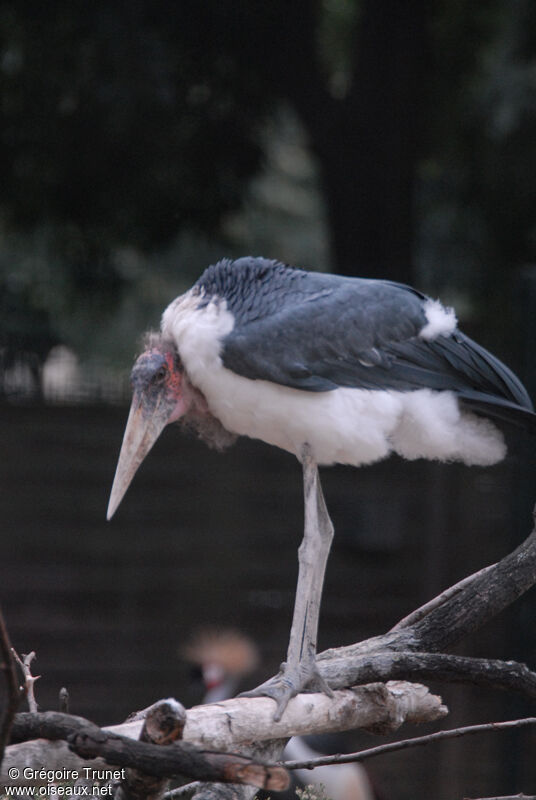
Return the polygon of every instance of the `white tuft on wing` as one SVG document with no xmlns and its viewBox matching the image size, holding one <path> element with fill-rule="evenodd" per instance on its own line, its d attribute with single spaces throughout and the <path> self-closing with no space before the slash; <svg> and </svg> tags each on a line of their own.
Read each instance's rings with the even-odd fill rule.
<svg viewBox="0 0 536 800">
<path fill-rule="evenodd" d="M 419 334 L 420 337 L 426 340 L 432 340 L 441 335 L 450 335 L 456 329 L 457 321 L 454 309 L 450 308 L 446 308 L 437 300 L 428 299 L 424 304 L 423 309 L 428 323 L 423 327 Z"/>
</svg>

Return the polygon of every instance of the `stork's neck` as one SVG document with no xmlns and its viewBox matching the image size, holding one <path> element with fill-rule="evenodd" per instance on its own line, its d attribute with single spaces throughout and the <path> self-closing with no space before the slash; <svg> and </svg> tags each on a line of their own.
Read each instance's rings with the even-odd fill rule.
<svg viewBox="0 0 536 800">
<path fill-rule="evenodd" d="M 207 402 L 205 397 L 201 391 L 193 385 L 187 373 L 185 371 L 183 374 L 182 388 L 188 408 L 187 415 L 196 418 L 202 418 L 210 414 Z"/>
<path fill-rule="evenodd" d="M 189 402 L 189 408 L 187 413 L 179 419 L 179 423 L 192 431 L 210 447 L 219 450 L 223 450 L 232 445 L 236 440 L 237 436 L 227 431 L 220 421 L 211 413 L 203 393 L 193 385 L 185 373 L 184 378 L 185 390 L 188 394 Z"/>
</svg>

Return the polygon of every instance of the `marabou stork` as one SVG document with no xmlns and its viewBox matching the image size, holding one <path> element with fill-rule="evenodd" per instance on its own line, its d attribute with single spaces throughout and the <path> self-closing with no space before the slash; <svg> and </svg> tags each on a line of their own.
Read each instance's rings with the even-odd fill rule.
<svg viewBox="0 0 536 800">
<path fill-rule="evenodd" d="M 193 428 L 211 445 L 223 449 L 239 435 L 257 438 L 295 454 L 303 467 L 305 511 L 304 538 L 299 550 L 299 575 L 287 659 L 278 676 L 252 692 L 274 697 L 278 719 L 290 698 L 305 687 L 328 690 L 315 666 L 317 626 L 323 580 L 333 529 L 323 498 L 317 466 L 337 463 L 359 465 L 375 462 L 394 452 L 407 459 L 458 460 L 470 465 L 490 465 L 500 461 L 507 451 L 503 436 L 493 420 L 498 419 L 536 430 L 536 416 L 524 386 L 504 364 L 457 329 L 455 313 L 414 289 L 398 283 L 308 272 L 262 258 L 245 257 L 234 261 L 223 260 L 207 269 L 189 291 L 175 299 L 163 313 L 160 333 L 147 336 L 146 348 L 132 369 L 133 399 L 110 498 L 108 518 L 113 515 L 136 471 L 164 427 L 177 419 Z"/>
</svg>

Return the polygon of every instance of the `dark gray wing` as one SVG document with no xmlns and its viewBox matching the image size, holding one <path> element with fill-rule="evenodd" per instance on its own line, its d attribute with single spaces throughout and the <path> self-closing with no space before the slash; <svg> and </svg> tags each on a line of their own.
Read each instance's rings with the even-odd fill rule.
<svg viewBox="0 0 536 800">
<path fill-rule="evenodd" d="M 474 410 L 498 416 L 515 417 L 520 410 L 523 419 L 533 408 L 523 385 L 510 370 L 491 354 L 460 332 L 428 341 L 417 336 L 427 322 L 423 308 L 426 297 L 407 287 L 385 281 L 372 281 L 323 276 L 334 280 L 324 284 L 321 292 L 306 293 L 291 305 L 281 298 L 280 309 L 245 323 L 238 320 L 233 331 L 223 340 L 222 361 L 227 368 L 250 379 L 262 379 L 306 391 L 329 391 L 339 387 L 408 391 L 424 388 L 455 391 Z"/>
<path fill-rule="evenodd" d="M 270 298 L 270 312 L 247 321 L 235 313 L 235 328 L 224 340 L 222 356 L 224 365 L 235 372 L 249 378 L 270 380 L 280 384 L 311 391 L 328 391 L 341 386 L 371 388 L 392 388 L 392 381 L 398 379 L 390 370 L 392 360 L 386 349 L 389 344 L 413 339 L 426 323 L 421 298 L 412 292 L 386 282 L 311 275 L 308 283 L 312 291 L 306 293 L 303 284 L 299 295 L 294 291 L 279 289 L 277 298 Z M 331 279 L 329 283 L 319 283 L 318 277 Z"/>
</svg>

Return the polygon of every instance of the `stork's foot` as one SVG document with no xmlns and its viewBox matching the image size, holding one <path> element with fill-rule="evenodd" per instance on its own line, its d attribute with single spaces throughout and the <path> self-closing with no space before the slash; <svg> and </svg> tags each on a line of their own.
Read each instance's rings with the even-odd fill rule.
<svg viewBox="0 0 536 800">
<path fill-rule="evenodd" d="M 285 662 L 281 664 L 279 673 L 252 690 L 241 693 L 239 697 L 251 697 L 268 696 L 276 701 L 276 710 L 274 716 L 274 721 L 280 720 L 290 699 L 303 691 L 314 692 L 314 691 L 323 692 L 331 698 L 334 694 L 318 670 L 314 656 L 304 659 L 295 665 Z"/>
</svg>

